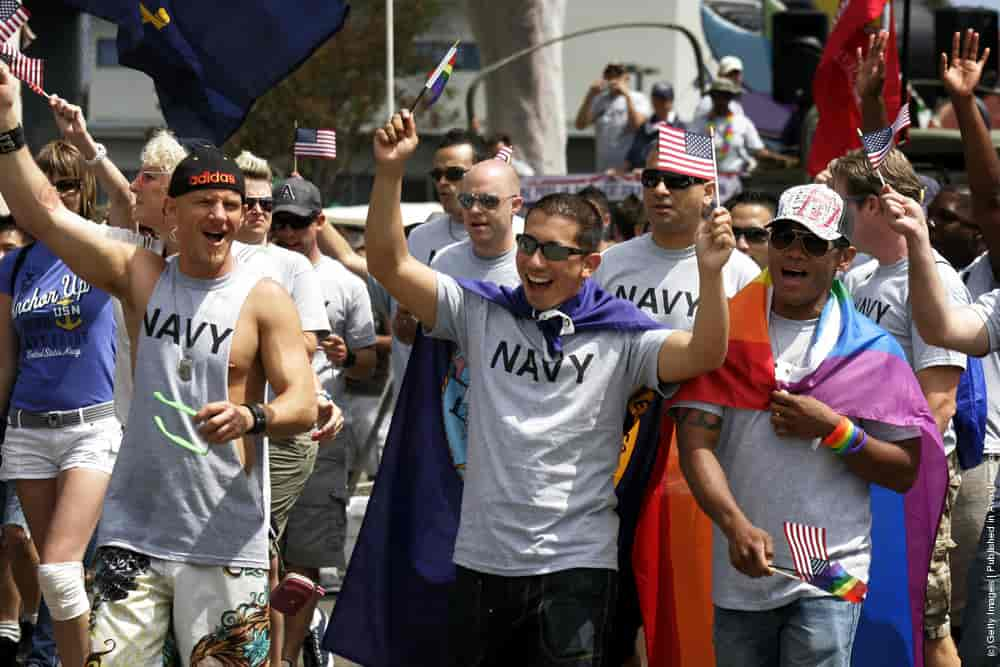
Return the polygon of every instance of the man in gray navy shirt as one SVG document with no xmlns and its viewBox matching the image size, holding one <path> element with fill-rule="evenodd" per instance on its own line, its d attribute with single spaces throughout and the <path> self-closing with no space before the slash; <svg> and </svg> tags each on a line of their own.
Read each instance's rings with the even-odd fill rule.
<svg viewBox="0 0 1000 667">
<path fill-rule="evenodd" d="M 521 285 L 509 293 L 487 283 L 460 282 L 423 265 L 407 251 L 399 204 L 405 162 L 419 143 L 411 114 L 404 110 L 375 133 L 376 174 L 366 229 L 369 270 L 401 304 L 415 314 L 434 336 L 456 341 L 470 367 L 469 454 L 454 561 L 459 566 L 451 610 L 453 632 L 448 642 L 453 666 L 514 664 L 591 666 L 602 664 L 617 583 L 617 520 L 613 480 L 621 444 L 621 426 L 628 395 L 642 384 L 669 394 L 674 383 L 720 366 L 725 356 L 729 322 L 721 269 L 735 246 L 724 210 L 701 224 L 697 239 L 702 298 L 693 333 L 660 329 L 629 304 L 606 295 L 587 280 L 599 264 L 600 218 L 591 206 L 575 195 L 556 195 L 543 199 L 530 213 L 518 241 L 516 262 Z M 602 308 L 617 315 L 596 326 Z"/>
</svg>

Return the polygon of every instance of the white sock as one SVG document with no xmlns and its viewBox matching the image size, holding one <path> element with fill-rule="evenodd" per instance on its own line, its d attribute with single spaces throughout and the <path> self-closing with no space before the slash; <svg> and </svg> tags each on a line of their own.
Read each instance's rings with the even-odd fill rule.
<svg viewBox="0 0 1000 667">
<path fill-rule="evenodd" d="M 20 627 L 18 621 L 0 621 L 0 639 L 6 639 L 16 643 L 20 641 Z"/>
</svg>

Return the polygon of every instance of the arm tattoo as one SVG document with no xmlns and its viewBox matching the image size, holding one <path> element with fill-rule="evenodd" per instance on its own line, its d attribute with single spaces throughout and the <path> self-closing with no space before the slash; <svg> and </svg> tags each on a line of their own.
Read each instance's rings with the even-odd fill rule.
<svg viewBox="0 0 1000 667">
<path fill-rule="evenodd" d="M 716 415 L 697 409 L 683 408 L 677 408 L 672 411 L 674 420 L 678 425 L 685 425 L 703 428 L 710 431 L 721 431 L 723 420 L 721 416 Z"/>
</svg>

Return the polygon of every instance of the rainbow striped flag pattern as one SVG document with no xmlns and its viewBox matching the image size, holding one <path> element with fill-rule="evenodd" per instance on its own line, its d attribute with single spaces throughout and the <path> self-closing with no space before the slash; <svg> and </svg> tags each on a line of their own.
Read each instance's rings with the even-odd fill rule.
<svg viewBox="0 0 1000 667">
<path fill-rule="evenodd" d="M 438 65 L 428 78 L 425 84 L 425 88 L 429 91 L 430 96 L 425 102 L 425 107 L 429 107 L 435 103 L 440 97 L 453 71 L 457 56 L 457 50 L 460 40 L 456 40 L 442 59 Z"/>
<path fill-rule="evenodd" d="M 793 560 L 796 572 L 803 581 L 843 599 L 856 604 L 863 602 L 867 589 L 866 584 L 848 573 L 839 562 L 830 560 L 827 550 L 825 529 L 813 526 L 791 522 L 784 522 L 783 529 Z"/>
<path fill-rule="evenodd" d="M 863 602 L 868 588 L 866 584 L 848 573 L 838 561 L 826 561 L 815 559 L 813 563 L 813 573 L 806 581 L 814 586 L 852 603 L 859 604 Z"/>
<path fill-rule="evenodd" d="M 883 665 L 922 666 L 922 627 L 927 575 L 947 485 L 947 471 L 941 437 L 915 377 L 898 343 L 887 333 L 855 310 L 848 291 L 836 280 L 824 309 L 804 369 L 782 382 L 777 381 L 768 328 L 772 281 L 766 270 L 730 300 L 730 339 L 726 361 L 720 369 L 685 383 L 671 401 L 706 401 L 734 408 L 768 410 L 771 392 L 780 388 L 796 394 L 812 396 L 842 415 L 920 429 L 920 468 L 912 488 L 904 495 L 871 485 L 872 526 L 872 554 L 867 593 L 854 646 L 854 667 Z M 689 513 L 667 519 L 672 542 L 691 545 L 689 534 L 710 535 L 710 520 L 703 514 L 693 519 Z M 711 626 L 711 592 L 695 600 L 677 598 L 674 614 L 700 615 Z M 815 579 L 825 590 L 837 583 L 843 571 L 831 565 L 818 571 Z M 697 660 L 672 662 L 672 667 L 705 664 L 703 654 Z M 705 578 L 711 574 L 683 571 L 679 579 Z M 677 564 L 668 563 L 663 571 L 677 570 Z"/>
</svg>

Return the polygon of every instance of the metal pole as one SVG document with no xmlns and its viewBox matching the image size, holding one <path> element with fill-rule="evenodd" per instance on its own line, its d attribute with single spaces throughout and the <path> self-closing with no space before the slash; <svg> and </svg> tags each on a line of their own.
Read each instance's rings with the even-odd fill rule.
<svg viewBox="0 0 1000 667">
<path fill-rule="evenodd" d="M 910 60 L 910 27 L 911 13 L 910 0 L 904 0 L 903 7 L 902 37 L 901 50 L 901 93 L 902 97 L 901 102 L 905 104 L 907 97 L 907 89 L 909 81 L 908 76 Z"/>
<path fill-rule="evenodd" d="M 394 25 L 393 10 L 394 0 L 386 0 L 386 74 L 387 96 L 386 100 L 389 116 L 396 110 L 395 98 L 394 67 Z"/>
</svg>

